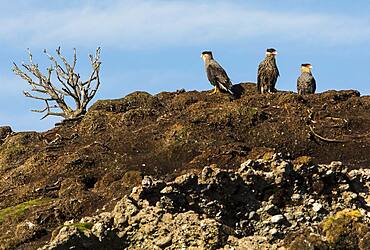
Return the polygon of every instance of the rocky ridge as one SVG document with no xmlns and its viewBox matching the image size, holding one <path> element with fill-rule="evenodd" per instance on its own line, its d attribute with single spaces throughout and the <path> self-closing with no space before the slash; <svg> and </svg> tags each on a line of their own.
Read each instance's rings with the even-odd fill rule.
<svg viewBox="0 0 370 250">
<path fill-rule="evenodd" d="M 255 84 L 244 83 L 233 85 L 240 95 L 237 99 L 221 94 L 209 96 L 207 91 L 188 91 L 164 92 L 154 95 L 138 91 L 119 99 L 97 101 L 82 118 L 65 120 L 46 132 L 15 132 L 9 127 L 0 127 L 0 249 L 36 249 L 46 244 L 50 239 L 52 232 L 68 221 L 76 223 L 86 216 L 91 217 L 114 208 L 118 200 L 131 193 L 132 188 L 140 184 L 145 176 L 150 176 L 153 181 L 171 182 L 177 177 L 187 173 L 199 174 L 203 167 L 215 164 L 221 169 L 236 170 L 249 159 L 255 160 L 271 152 L 280 152 L 292 159 L 307 155 L 311 157 L 312 165 L 327 165 L 334 161 L 341 161 L 350 171 L 361 168 L 365 169 L 370 167 L 370 96 L 362 96 L 356 90 L 328 91 L 314 95 L 302 96 L 289 92 L 280 91 L 271 95 L 255 94 Z M 260 208 L 267 206 L 276 226 L 285 227 L 279 223 L 289 216 L 279 213 L 275 214 L 277 205 L 258 198 L 261 204 L 247 215 L 254 219 Z M 245 222 L 238 226 L 233 225 L 241 222 L 228 214 L 225 223 L 234 230 L 239 238 L 250 232 L 244 228 Z M 322 211 L 326 203 L 312 202 L 317 211 Z M 274 227 L 269 226 L 272 235 L 279 236 Z M 88 228 L 90 223 L 78 225 L 80 229 Z M 300 194 L 294 194 L 293 199 L 301 200 Z M 254 231 L 259 230 L 259 226 L 252 223 Z M 218 208 L 219 203 L 215 203 L 213 210 Z M 261 216 L 266 221 L 272 218 Z M 188 209 L 195 209 L 194 204 Z"/>
<path fill-rule="evenodd" d="M 78 221 L 67 221 L 61 229 L 54 232 L 54 237 L 43 249 L 66 249 L 71 246 L 80 249 L 296 249 L 370 249 L 370 203 L 369 190 L 370 169 L 350 170 L 340 162 L 316 165 L 312 163 L 310 157 L 301 157 L 292 161 L 279 154 L 266 154 L 262 159 L 245 161 L 238 170 L 225 170 L 213 165 L 204 167 L 201 172 L 184 174 L 169 182 L 154 179 L 150 176 L 144 176 L 141 185 L 134 188 L 131 193 L 118 202 L 112 212 L 104 212 L 92 217 L 85 217 Z"/>
</svg>

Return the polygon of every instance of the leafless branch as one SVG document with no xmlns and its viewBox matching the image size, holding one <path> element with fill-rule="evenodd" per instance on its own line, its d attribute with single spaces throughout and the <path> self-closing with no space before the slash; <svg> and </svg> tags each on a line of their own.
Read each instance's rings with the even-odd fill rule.
<svg viewBox="0 0 370 250">
<path fill-rule="evenodd" d="M 92 66 L 92 72 L 87 80 L 82 81 L 80 75 L 74 71 L 77 63 L 77 56 L 76 49 L 73 50 L 73 62 L 70 64 L 65 56 L 63 56 L 60 47 L 56 50 L 56 58 L 44 50 L 45 54 L 51 62 L 51 66 L 46 69 L 46 75 L 41 72 L 38 65 L 34 63 L 32 54 L 28 48 L 28 56 L 29 64 L 22 62 L 22 70 L 15 62 L 12 71 L 26 81 L 31 87 L 31 93 L 27 91 L 23 92 L 26 97 L 44 101 L 47 106 L 43 109 L 31 111 L 41 113 L 47 112 L 42 119 L 50 115 L 59 116 L 66 118 L 75 118 L 84 114 L 86 111 L 88 103 L 93 99 L 100 85 L 100 80 L 99 75 L 101 62 L 100 59 L 100 47 L 97 48 L 95 55 L 89 55 L 89 59 Z M 65 98 L 71 98 L 74 103 L 74 107 L 70 106 L 69 101 Z M 61 112 L 53 112 L 52 109 L 59 109 Z M 53 75 L 55 75 L 57 81 L 53 83 Z"/>
<path fill-rule="evenodd" d="M 344 143 L 348 142 L 348 140 L 344 140 L 332 139 L 324 137 L 320 135 L 315 132 L 312 126 L 309 126 L 309 128 L 311 132 L 312 135 L 323 141 L 331 143 Z"/>
</svg>

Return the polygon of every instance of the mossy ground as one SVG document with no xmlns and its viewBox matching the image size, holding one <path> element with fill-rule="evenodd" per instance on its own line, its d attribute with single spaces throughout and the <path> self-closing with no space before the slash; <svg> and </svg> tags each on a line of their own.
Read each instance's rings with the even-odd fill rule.
<svg viewBox="0 0 370 250">
<path fill-rule="evenodd" d="M 24 202 L 19 204 L 15 206 L 5 208 L 0 210 L 0 223 L 2 223 L 6 218 L 11 217 L 17 217 L 22 215 L 29 209 L 34 206 L 42 205 L 47 203 L 51 201 L 51 199 L 49 198 L 37 198 L 39 199 L 35 199 Z"/>
<path fill-rule="evenodd" d="M 91 230 L 93 226 L 93 223 L 75 223 L 68 226 L 73 226 L 77 228 L 79 231 L 84 232 L 88 230 Z"/>
<path fill-rule="evenodd" d="M 340 221 L 347 222 L 347 223 L 351 221 L 357 221 L 361 218 L 362 218 L 361 212 L 358 210 L 342 210 L 333 215 L 326 218 L 322 225 L 324 233 L 325 232 L 332 230 Z"/>
<path fill-rule="evenodd" d="M 350 250 L 352 249 L 359 250 L 369 249 L 369 245 L 370 228 L 367 223 L 362 222 L 363 216 L 359 210 L 349 209 L 345 209 L 338 212 L 333 215 L 329 216 L 321 222 L 320 227 L 316 229 L 319 234 L 312 234 L 312 231 L 303 229 L 301 232 L 294 233 L 285 239 L 289 250 L 295 250 L 300 249 L 304 250 L 321 249 Z"/>
<path fill-rule="evenodd" d="M 337 213 L 331 216 L 330 216 L 323 221 L 322 226 L 323 232 L 326 238 L 329 243 L 333 244 L 339 241 L 341 237 L 346 236 L 350 233 L 347 232 L 353 228 L 351 227 L 354 227 L 356 222 L 360 221 L 362 217 L 361 212 L 358 210 L 346 210 L 348 209 L 337 212 Z"/>
</svg>

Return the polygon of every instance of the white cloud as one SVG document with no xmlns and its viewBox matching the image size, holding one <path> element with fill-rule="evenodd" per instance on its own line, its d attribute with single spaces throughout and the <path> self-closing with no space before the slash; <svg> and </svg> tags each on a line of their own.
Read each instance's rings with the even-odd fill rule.
<svg viewBox="0 0 370 250">
<path fill-rule="evenodd" d="M 138 0 L 134 1 L 111 1 L 106 6 L 90 4 L 73 8 L 53 9 L 30 9 L 26 12 L 15 15 L 3 15 L 0 19 L 0 35 L 9 42 L 16 40 L 23 46 L 38 46 L 43 47 L 60 43 L 73 46 L 77 44 L 89 46 L 103 45 L 124 48 L 148 48 L 166 46 L 200 45 L 212 41 L 223 43 L 239 41 L 273 35 L 281 39 L 295 40 L 311 42 L 348 43 L 366 41 L 370 40 L 370 26 L 367 19 L 325 14 L 314 14 L 307 11 L 303 12 L 278 11 L 257 9 L 252 6 L 235 2 L 205 1 L 161 1 Z"/>
</svg>

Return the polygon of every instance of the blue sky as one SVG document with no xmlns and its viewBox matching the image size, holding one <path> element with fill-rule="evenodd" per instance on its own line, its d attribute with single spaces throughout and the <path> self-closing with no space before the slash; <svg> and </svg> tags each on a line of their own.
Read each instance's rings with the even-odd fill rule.
<svg viewBox="0 0 370 250">
<path fill-rule="evenodd" d="M 15 131 L 32 130 L 44 131 L 51 128 L 59 118 L 50 118 L 40 121 L 41 115 L 29 110 L 43 107 L 42 103 L 24 97 L 21 91 L 29 89 L 27 83 L 14 75 L 11 69 L 13 61 L 17 63 L 27 60 L 26 48 L 30 48 L 41 68 L 45 68 L 49 65 L 42 52 L 45 47 L 51 52 L 60 45 L 67 56 L 71 56 L 72 49 L 77 47 L 79 70 L 84 77 L 88 74 L 87 54 L 94 52 L 97 46 L 102 46 L 101 88 L 94 100 L 103 99 L 120 98 L 135 90 L 143 90 L 154 94 L 163 91 L 171 91 L 183 88 L 190 90 L 203 90 L 211 88 L 204 73 L 200 54 L 201 50 L 212 50 L 215 57 L 226 70 L 233 82 L 255 81 L 258 63 L 262 60 L 266 47 L 275 47 L 279 53 L 277 60 L 281 75 L 276 87 L 283 90 L 296 90 L 296 79 L 299 74 L 299 64 L 308 62 L 313 64 L 313 72 L 317 80 L 319 92 L 331 89 L 357 89 L 364 95 L 370 95 L 370 2 L 363 0 L 350 1 L 296 0 L 227 1 L 207 0 L 201 1 L 181 0 L 120 0 L 68 0 L 45 1 L 41 0 L 0 0 L 1 5 L 0 26 L 0 125 L 11 125 Z"/>
</svg>

